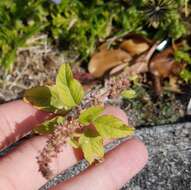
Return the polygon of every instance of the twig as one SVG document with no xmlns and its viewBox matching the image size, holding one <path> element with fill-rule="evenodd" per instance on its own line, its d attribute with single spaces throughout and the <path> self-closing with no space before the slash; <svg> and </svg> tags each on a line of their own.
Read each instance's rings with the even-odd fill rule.
<svg viewBox="0 0 191 190">
<path fill-rule="evenodd" d="M 9 89 L 10 89 L 17 84 L 18 81 L 22 76 L 26 70 L 28 68 L 29 64 L 28 58 L 27 57 L 26 63 L 23 69 L 19 75 L 18 75 L 14 81 L 9 87 Z"/>
<path fill-rule="evenodd" d="M 4 85 L 2 86 L 8 85 L 12 85 L 13 82 L 1 80 L 0 78 L 0 83 Z M 14 82 L 14 86 L 18 87 L 22 89 L 27 89 L 27 87 L 21 84 L 15 83 Z"/>
</svg>

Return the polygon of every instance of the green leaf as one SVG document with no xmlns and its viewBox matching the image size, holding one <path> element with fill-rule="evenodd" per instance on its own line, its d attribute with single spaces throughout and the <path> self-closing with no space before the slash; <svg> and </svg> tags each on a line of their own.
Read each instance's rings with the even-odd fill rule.
<svg viewBox="0 0 191 190">
<path fill-rule="evenodd" d="M 130 127 L 129 127 L 123 122 L 119 119 L 111 115 L 102 115 L 94 120 L 93 123 L 99 134 L 104 138 L 120 138 L 128 136 L 133 134 L 134 132 L 134 128 Z"/>
<path fill-rule="evenodd" d="M 79 118 L 79 122 L 84 125 L 88 125 L 89 124 L 94 120 L 104 111 L 104 107 L 100 106 L 94 106 L 92 107 L 91 107 L 85 110 L 80 114 Z"/>
<path fill-rule="evenodd" d="M 84 91 L 82 86 L 77 80 L 73 79 L 72 71 L 71 70 L 69 64 L 63 64 L 60 69 L 56 79 L 56 84 L 57 90 L 59 94 L 60 98 L 63 102 L 64 104 L 70 108 L 74 107 L 75 106 L 80 103 L 84 95 Z"/>
<path fill-rule="evenodd" d="M 24 101 L 29 102 L 33 105 L 42 110 L 51 111 L 53 111 L 57 113 L 63 113 L 63 111 L 67 111 L 71 109 L 73 107 L 80 103 L 84 95 L 84 91 L 82 86 L 77 80 L 73 79 L 72 72 L 69 65 L 68 64 L 64 64 L 60 69 L 57 78 L 56 85 L 52 86 L 40 87 L 33 88 L 29 90 L 26 91 Z"/>
<path fill-rule="evenodd" d="M 76 106 L 76 104 L 74 100 L 70 90 L 67 86 L 63 85 L 58 87 L 57 85 L 57 89 L 59 96 L 60 99 L 67 108 L 67 109 L 71 109 L 72 107 Z"/>
<path fill-rule="evenodd" d="M 68 143 L 74 148 L 79 148 L 80 146 L 80 145 L 77 139 L 75 138 L 69 138 Z"/>
<path fill-rule="evenodd" d="M 121 93 L 122 97 L 125 99 L 132 99 L 136 98 L 136 91 L 132 89 L 128 89 L 130 90 L 126 90 Z"/>
<path fill-rule="evenodd" d="M 74 81 L 73 79 L 70 83 L 70 88 L 69 86 L 71 94 L 76 104 L 79 104 L 82 100 L 82 99 L 84 96 L 84 91 L 82 86 L 79 81 L 78 81 L 74 79 Z"/>
<path fill-rule="evenodd" d="M 52 95 L 49 87 L 45 86 L 40 86 L 42 87 L 36 87 L 26 90 L 24 96 L 24 101 L 28 103 L 30 103 L 35 107 L 38 109 L 48 111 L 53 111 L 56 109 L 52 106 L 51 106 L 50 102 L 51 102 Z"/>
<path fill-rule="evenodd" d="M 40 134 L 48 134 L 53 132 L 56 126 L 61 125 L 63 125 L 65 120 L 64 117 L 60 116 L 58 116 L 54 117 L 54 118 L 44 122 L 38 126 L 38 127 L 33 130 L 35 133 Z"/>
<path fill-rule="evenodd" d="M 50 112 L 60 113 L 64 113 L 64 112 L 69 110 L 69 106 L 68 108 L 67 105 L 65 105 L 63 100 L 60 97 L 59 91 L 58 91 L 56 86 L 55 85 L 53 86 L 49 86 L 35 87 L 25 91 L 24 97 L 24 101 L 31 104 L 38 109 Z"/>
<path fill-rule="evenodd" d="M 63 109 L 67 110 L 67 107 L 66 106 L 61 99 L 58 91 L 56 85 L 49 87 L 51 94 L 50 105 L 58 109 Z"/>
<path fill-rule="evenodd" d="M 180 74 L 180 77 L 187 83 L 191 82 L 191 71 L 190 71 L 187 69 L 183 69 Z"/>
<path fill-rule="evenodd" d="M 191 57 L 189 53 L 184 51 L 178 50 L 175 52 L 175 59 L 180 62 L 183 61 L 189 64 L 191 64 Z"/>
<path fill-rule="evenodd" d="M 102 158 L 103 158 L 104 154 L 103 140 L 101 136 L 100 136 L 95 132 L 89 129 L 85 131 L 84 134 L 82 134 L 79 140 L 79 143 L 81 147 L 85 158 L 90 164 L 94 162 L 94 160 L 98 160 Z"/>
<path fill-rule="evenodd" d="M 60 86 L 64 85 L 69 86 L 70 81 L 73 80 L 73 76 L 72 71 L 69 64 L 62 64 L 57 75 L 56 80 L 56 84 L 57 86 L 62 85 Z"/>
</svg>

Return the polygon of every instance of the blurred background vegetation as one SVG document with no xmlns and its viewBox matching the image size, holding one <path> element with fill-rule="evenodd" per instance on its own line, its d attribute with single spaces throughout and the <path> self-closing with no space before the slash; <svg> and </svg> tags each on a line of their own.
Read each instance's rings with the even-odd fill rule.
<svg viewBox="0 0 191 190">
<path fill-rule="evenodd" d="M 27 46 L 27 41 L 33 36 L 37 34 L 44 33 L 48 35 L 50 43 L 60 48 L 60 50 L 67 49 L 71 49 L 78 53 L 83 60 L 88 60 L 98 44 L 108 37 L 117 36 L 132 32 L 133 33 L 141 34 L 153 40 L 161 40 L 168 37 L 174 40 L 184 38 L 190 34 L 191 28 L 191 19 L 189 15 L 190 8 L 190 4 L 189 0 L 105 0 L 93 0 L 89 1 L 81 0 L 62 0 L 58 1 L 42 0 L 4 0 L 0 2 L 0 66 L 6 69 L 11 69 L 15 59 L 18 48 L 25 47 Z"/>
</svg>

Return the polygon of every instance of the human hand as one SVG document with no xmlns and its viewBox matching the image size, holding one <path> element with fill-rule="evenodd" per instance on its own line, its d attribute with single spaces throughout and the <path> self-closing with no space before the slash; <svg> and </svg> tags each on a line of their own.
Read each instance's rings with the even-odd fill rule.
<svg viewBox="0 0 191 190">
<path fill-rule="evenodd" d="M 104 190 L 106 189 L 111 190 L 121 189 L 119 188 L 128 181 L 141 170 L 147 161 L 147 151 L 145 146 L 140 140 L 133 138 L 118 146 L 118 147 L 106 154 L 104 162 L 91 167 L 80 174 L 80 175 L 58 185 L 51 190 Z M 36 158 L 46 143 L 47 137 L 40 136 L 36 136 L 25 141 L 3 157 L 0 158 L 0 189 L 5 190 L 36 190 L 46 183 L 47 181 L 38 170 L 38 164 Z M 21 101 L 17 101 L 9 103 L 0 106 L 0 150 L 11 144 L 29 132 L 37 124 L 43 121 L 48 117 L 47 113 L 37 110 L 28 104 Z M 66 145 L 63 150 L 53 162 L 51 166 L 54 169 L 55 175 L 73 165 L 80 159 L 82 158 L 80 153 L 77 154 L 70 146 Z M 123 111 L 118 108 L 109 107 L 106 111 L 107 113 L 112 114 L 127 122 L 127 119 Z"/>
</svg>

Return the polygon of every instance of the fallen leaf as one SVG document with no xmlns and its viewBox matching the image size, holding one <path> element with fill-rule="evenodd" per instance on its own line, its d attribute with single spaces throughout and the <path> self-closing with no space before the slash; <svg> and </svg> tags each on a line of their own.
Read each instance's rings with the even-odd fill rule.
<svg viewBox="0 0 191 190">
<path fill-rule="evenodd" d="M 172 68 L 175 61 L 174 57 L 173 56 L 173 52 L 172 48 L 169 48 L 157 54 L 152 58 L 150 63 L 149 66 L 149 71 L 154 75 L 156 75 L 162 77 L 168 77 L 170 73 Z"/>
<path fill-rule="evenodd" d="M 110 71 L 110 75 L 113 75 L 118 73 L 124 70 L 128 65 L 129 64 L 126 63 L 119 65 L 114 68 Z"/>
<path fill-rule="evenodd" d="M 126 51 L 131 55 L 133 56 L 138 55 L 148 50 L 150 46 L 146 41 L 146 40 L 136 38 L 132 38 L 130 39 L 125 40 L 120 44 L 120 48 Z"/>
<path fill-rule="evenodd" d="M 162 79 L 168 78 L 170 79 L 175 76 L 179 76 L 180 72 L 183 70 L 184 66 L 184 64 L 180 63 L 177 62 L 174 57 L 174 53 L 173 48 L 168 48 L 165 50 L 157 54 L 152 58 L 150 63 L 149 66 L 149 71 L 153 76 L 154 80 L 152 81 L 154 82 L 153 85 L 156 92 L 159 96 L 162 92 L 162 87 L 161 83 Z M 178 88 L 175 83 L 174 81 L 171 87 L 175 90 L 178 90 Z"/>
<path fill-rule="evenodd" d="M 128 69 L 128 73 L 130 76 L 142 73 L 148 72 L 149 68 L 149 62 L 152 56 L 155 51 L 158 44 L 159 43 L 155 43 L 151 48 L 144 53 L 139 56 L 134 60 L 133 59 L 133 63 Z"/>
<path fill-rule="evenodd" d="M 103 76 L 104 73 L 112 68 L 116 66 L 130 61 L 132 58 L 128 53 L 120 49 L 103 49 L 103 50 L 94 54 L 91 59 L 88 68 L 89 72 L 95 77 L 99 77 Z"/>
</svg>

